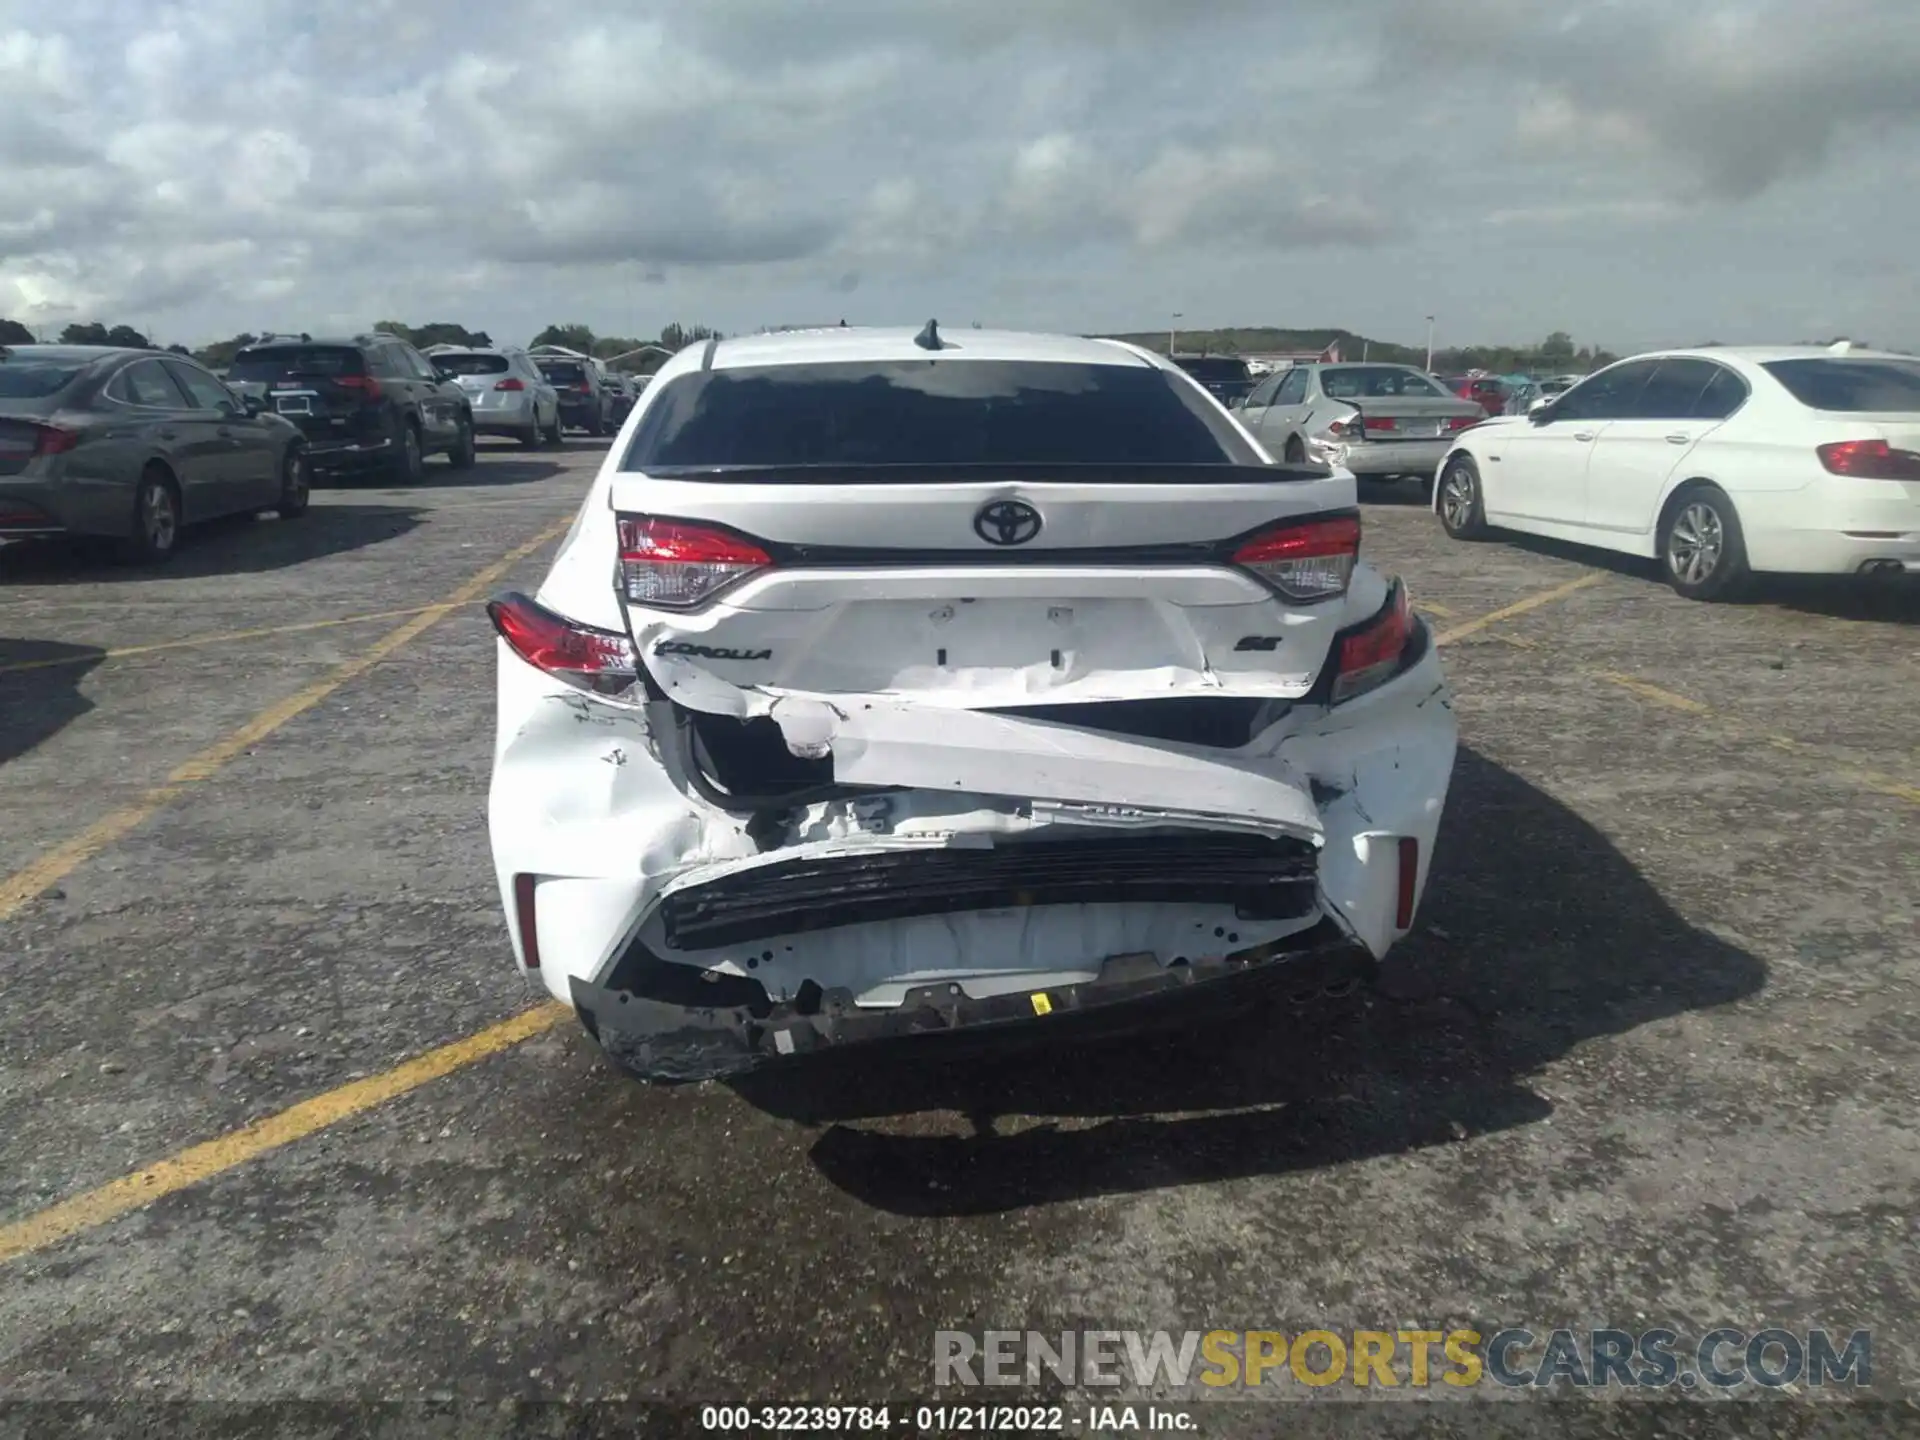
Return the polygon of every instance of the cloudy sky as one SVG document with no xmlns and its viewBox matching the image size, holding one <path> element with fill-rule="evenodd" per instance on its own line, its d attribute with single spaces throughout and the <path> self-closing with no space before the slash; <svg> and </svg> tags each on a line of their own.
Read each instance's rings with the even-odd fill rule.
<svg viewBox="0 0 1920 1440">
<path fill-rule="evenodd" d="M 1532 340 L 1555 328 L 1615 350 L 1663 343 L 1853 337 L 1920 347 L 1920 4 L 1913 0 L 614 0 L 567 6 L 443 0 L 0 1 L 0 314 L 38 327 L 94 318 L 193 344 L 246 330 L 454 320 L 520 341 L 549 321 L 583 321 L 602 333 L 650 333 L 674 319 L 735 331 L 781 323 L 967 321 L 1080 331 L 1236 324 L 1336 326 L 1417 344 L 1433 312 L 1441 342 Z"/>
</svg>

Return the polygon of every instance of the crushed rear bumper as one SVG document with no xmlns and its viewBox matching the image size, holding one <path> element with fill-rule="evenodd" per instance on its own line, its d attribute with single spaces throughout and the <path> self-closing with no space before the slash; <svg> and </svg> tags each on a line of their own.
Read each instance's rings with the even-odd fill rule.
<svg viewBox="0 0 1920 1440">
<path fill-rule="evenodd" d="M 825 1052 L 904 1041 L 952 1052 L 977 1045 L 1056 1039 L 1071 1042 L 1159 1029 L 1219 1012 L 1240 1011 L 1259 998 L 1310 1001 L 1369 981 L 1377 964 L 1370 953 L 1329 918 L 1307 930 L 1242 952 L 1164 967 L 1151 955 L 1111 957 L 1094 980 L 1028 992 L 970 998 L 957 983 L 915 986 L 899 1006 L 859 1008 L 848 991 L 805 988 L 789 1002 L 773 1003 L 756 980 L 735 976 L 689 980 L 687 968 L 645 954 L 630 957 L 604 987 L 573 977 L 571 1001 L 583 1024 L 610 1059 L 632 1073 L 653 1080 L 688 1081 L 723 1078 Z M 712 989 L 714 1004 L 690 1003 L 689 985 Z"/>
</svg>

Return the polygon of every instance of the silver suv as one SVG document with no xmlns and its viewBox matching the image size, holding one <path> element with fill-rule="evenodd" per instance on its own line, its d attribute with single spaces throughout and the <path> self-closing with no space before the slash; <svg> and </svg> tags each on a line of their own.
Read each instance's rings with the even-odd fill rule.
<svg viewBox="0 0 1920 1440">
<path fill-rule="evenodd" d="M 525 350 L 515 347 L 461 347 L 442 344 L 426 351 L 436 366 L 451 374 L 470 400 L 475 434 L 513 436 L 527 446 L 562 443 L 562 426 L 558 392 Z"/>
</svg>

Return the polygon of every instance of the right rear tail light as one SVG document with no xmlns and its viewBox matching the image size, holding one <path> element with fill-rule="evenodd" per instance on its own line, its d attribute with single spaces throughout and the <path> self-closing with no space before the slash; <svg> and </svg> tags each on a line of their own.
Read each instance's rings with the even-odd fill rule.
<svg viewBox="0 0 1920 1440">
<path fill-rule="evenodd" d="M 701 605 L 724 588 L 772 564 L 772 557 L 755 542 L 725 528 L 625 513 L 617 517 L 622 591 L 629 603 L 655 608 L 685 610 Z"/>
<path fill-rule="evenodd" d="M 517 392 L 524 391 L 525 387 L 524 382 L 516 377 L 510 377 L 497 382 L 492 389 L 497 391 L 510 392 Z"/>
<path fill-rule="evenodd" d="M 338 387 L 356 393 L 364 404 L 372 404 L 381 400 L 383 396 L 382 386 L 377 378 L 364 375 L 341 375 L 333 377 L 334 384 Z"/>
<path fill-rule="evenodd" d="M 1884 438 L 1830 443 L 1817 447 L 1817 453 L 1824 468 L 1831 473 L 1849 477 L 1894 480 L 1920 480 L 1920 453 L 1892 447 Z"/>
<path fill-rule="evenodd" d="M 1258 576 L 1285 598 L 1309 603 L 1345 594 L 1358 555 L 1361 535 L 1360 518 L 1349 515 L 1285 524 L 1253 536 L 1234 553 L 1234 563 Z"/>
</svg>

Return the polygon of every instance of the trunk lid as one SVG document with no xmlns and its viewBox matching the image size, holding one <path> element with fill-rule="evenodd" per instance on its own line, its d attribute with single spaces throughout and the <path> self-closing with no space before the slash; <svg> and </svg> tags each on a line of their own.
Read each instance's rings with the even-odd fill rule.
<svg viewBox="0 0 1920 1440">
<path fill-rule="evenodd" d="M 1255 534 L 1355 515 L 1353 479 L 1279 467 L 1209 466 L 971 466 L 712 471 L 693 476 L 621 474 L 609 489 L 615 512 L 723 528 L 761 559 L 714 598 L 685 613 L 629 602 L 628 625 L 645 664 L 671 698 L 694 709 L 733 715 L 764 714 L 778 696 L 887 697 L 938 708 L 977 709 L 1051 702 L 1236 695 L 1295 699 L 1313 687 L 1343 616 L 1339 596 L 1304 602 L 1286 599 L 1233 558 Z"/>
<path fill-rule="evenodd" d="M 1423 440 L 1441 439 L 1465 426 L 1449 426 L 1452 421 L 1476 421 L 1485 418 L 1485 413 L 1477 403 L 1452 397 L 1399 396 L 1358 398 L 1345 401 L 1360 410 L 1365 437 L 1368 441 Z"/>
</svg>

